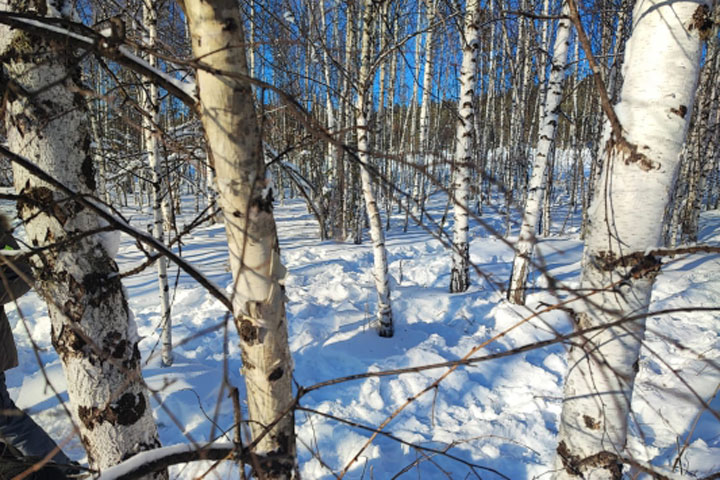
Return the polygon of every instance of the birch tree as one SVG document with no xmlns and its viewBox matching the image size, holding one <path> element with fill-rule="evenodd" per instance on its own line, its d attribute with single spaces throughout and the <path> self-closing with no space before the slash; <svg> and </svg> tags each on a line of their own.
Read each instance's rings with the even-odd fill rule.
<svg viewBox="0 0 720 480">
<path fill-rule="evenodd" d="M 430 146 L 430 110 L 434 64 L 434 50 L 435 34 L 433 25 L 437 6 L 437 0 L 425 0 L 424 3 L 426 11 L 426 20 L 428 28 L 425 37 L 425 56 L 423 70 L 423 77 L 421 103 L 419 113 L 419 138 L 418 140 L 421 160 L 420 165 L 420 171 L 418 177 L 418 188 L 419 192 L 415 199 L 419 202 L 415 205 L 416 210 L 413 215 L 422 219 L 422 207 L 424 207 L 425 185 L 425 176 L 428 172 L 428 157 Z"/>
<path fill-rule="evenodd" d="M 208 68 L 199 68 L 196 76 L 200 102 L 199 109 L 210 153 L 215 168 L 219 201 L 224 214 L 233 280 L 232 298 L 235 321 L 240 337 L 251 430 L 259 453 L 273 455 L 261 465 L 259 475 L 273 479 L 291 478 L 295 469 L 294 419 L 290 408 L 293 402 L 292 385 L 292 363 L 288 342 L 283 286 L 285 270 L 280 261 L 276 228 L 272 210 L 272 194 L 265 172 L 260 133 L 256 117 L 251 86 L 249 82 L 241 15 L 236 0 L 185 0 L 184 9 L 189 22 L 193 53 L 200 63 Z"/>
<path fill-rule="evenodd" d="M 378 7 L 376 0 L 364 0 L 363 27 L 361 45 L 361 63 L 359 77 L 359 85 L 356 103 L 356 123 L 358 142 L 358 154 L 361 165 L 361 178 L 364 201 L 370 223 L 370 231 L 373 248 L 373 272 L 378 298 L 378 306 L 377 317 L 379 324 L 378 334 L 383 337 L 392 337 L 394 331 L 391 305 L 390 300 L 390 289 L 385 241 L 381 218 L 374 191 L 370 170 L 371 157 L 369 152 L 370 148 L 369 130 L 370 104 L 370 88 L 372 84 L 373 71 L 370 64 L 372 59 L 374 40 L 373 35 L 374 29 L 373 25 Z"/>
<path fill-rule="evenodd" d="M 90 467 L 102 470 L 140 451 L 152 449 L 160 445 L 151 406 L 140 372 L 139 340 L 116 265 L 105 241 L 98 235 L 85 235 L 105 226 L 100 218 L 75 198 L 69 198 L 54 185 L 41 180 L 16 164 L 13 170 L 15 187 L 21 197 L 17 206 L 31 246 L 48 248 L 33 258 L 36 291 L 46 300 L 50 318 L 52 343 L 60 358 L 66 378 L 71 411 L 78 421 L 79 435 L 87 452 Z M 14 87 L 7 90 L 5 117 L 8 147 L 15 153 L 29 159 L 61 183 L 82 195 L 94 195 L 96 188 L 89 120 L 79 73 L 78 60 L 73 49 L 29 33 L 0 26 L 0 53 L 6 82 Z M 73 17 L 72 2 L 32 2 L 38 9 L 30 9 L 26 1 L 0 1 L 0 9 L 68 19 Z M 166 478 L 166 472 L 159 472 L 153 478 Z"/>
<path fill-rule="evenodd" d="M 479 0 L 468 0 L 464 23 L 464 31 L 462 37 L 463 52 L 460 76 L 460 97 L 458 101 L 458 122 L 456 132 L 456 146 L 453 188 L 454 199 L 454 217 L 453 262 L 451 276 L 450 293 L 464 292 L 469 286 L 469 264 L 468 221 L 470 193 L 470 170 L 473 160 L 473 147 L 475 137 L 474 118 L 475 114 L 474 93 L 476 86 L 477 57 L 479 46 L 479 27 L 480 15 Z"/>
<path fill-rule="evenodd" d="M 519 237 L 516 246 L 508 294 L 508 299 L 514 304 L 523 304 L 525 300 L 525 284 L 527 279 L 529 266 L 536 238 L 537 225 L 540 215 L 543 198 L 545 191 L 544 186 L 545 176 L 548 164 L 548 160 L 557 130 L 559 108 L 561 103 L 569 42 L 570 23 L 566 18 L 562 18 L 558 24 L 546 97 L 542 110 L 541 126 L 537 150 L 535 156 L 532 174 L 528 186 L 527 198 Z M 567 3 L 563 8 L 563 15 L 567 14 Z"/>
<path fill-rule="evenodd" d="M 427 158 L 429 150 L 430 110 L 432 87 L 434 29 L 432 25 L 434 21 L 437 0 L 424 0 L 427 29 L 425 36 L 425 54 L 423 70 L 422 92 L 419 109 L 415 104 L 415 111 L 418 116 L 418 145 L 419 153 L 417 167 L 414 177 L 413 196 L 414 203 L 412 213 L 415 218 L 422 219 L 422 209 L 424 202 L 424 189 L 426 170 L 428 165 Z M 419 63 L 420 54 L 419 39 L 416 43 L 416 65 L 415 69 L 417 78 L 419 71 Z M 411 132 L 410 140 L 414 142 L 415 132 Z M 420 24 L 421 15 L 418 11 L 418 29 Z M 416 92 L 413 100 L 418 101 Z"/>
<path fill-rule="evenodd" d="M 165 220 L 162 203 L 162 190 L 163 180 L 162 176 L 158 140 L 160 133 L 160 108 L 157 84 L 147 78 L 143 85 L 142 95 L 144 112 L 143 119 L 143 137 L 151 174 L 151 191 L 153 219 L 152 235 L 160 242 L 164 241 L 163 227 Z M 167 260 L 163 255 L 156 260 L 161 311 L 161 340 L 162 344 L 161 361 L 163 366 L 169 366 L 173 364 L 172 347 L 172 338 L 168 280 L 167 279 Z M 143 14 L 143 22 L 146 32 L 145 43 L 151 51 L 156 47 L 157 37 L 158 12 L 153 0 L 143 0 L 142 10 Z M 151 52 L 147 57 L 148 64 L 153 68 L 157 68 L 157 57 Z"/>
<path fill-rule="evenodd" d="M 608 140 L 602 144 L 603 166 L 590 209 L 587 241 L 584 252 L 581 288 L 582 292 L 594 292 L 574 314 L 578 328 L 606 327 L 583 337 L 571 347 L 568 356 L 569 372 L 566 379 L 556 461 L 557 479 L 621 479 L 631 397 L 645 325 L 643 313 L 647 311 L 654 279 L 660 270 L 660 261 L 645 252 L 662 244 L 662 219 L 677 172 L 679 156 L 692 110 L 701 56 L 701 40 L 710 30 L 708 1 L 638 0 L 634 6 L 632 35 L 627 44 L 623 69 L 624 81 L 619 102 L 614 111 L 603 87 L 599 91 L 612 129 Z M 573 0 L 567 0 L 571 5 L 571 15 L 589 59 L 591 55 Z M 593 63 L 593 70 L 596 76 L 600 69 Z"/>
</svg>

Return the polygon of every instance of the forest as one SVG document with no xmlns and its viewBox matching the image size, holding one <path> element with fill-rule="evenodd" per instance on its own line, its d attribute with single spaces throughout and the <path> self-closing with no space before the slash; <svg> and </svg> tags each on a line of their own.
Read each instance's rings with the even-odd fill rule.
<svg viewBox="0 0 720 480">
<path fill-rule="evenodd" d="M 539 480 L 718 479 L 720 471 L 720 1 L 707 0 L 0 0 L 0 299 L 0 479 L 474 479 Z"/>
</svg>

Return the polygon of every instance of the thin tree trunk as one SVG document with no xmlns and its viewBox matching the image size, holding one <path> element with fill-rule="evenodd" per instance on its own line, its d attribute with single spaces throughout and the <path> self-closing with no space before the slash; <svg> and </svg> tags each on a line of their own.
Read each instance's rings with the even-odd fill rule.
<svg viewBox="0 0 720 480">
<path fill-rule="evenodd" d="M 568 356 L 569 372 L 566 379 L 556 460 L 557 480 L 584 478 L 617 480 L 622 477 L 622 458 L 625 448 L 631 399 L 645 324 L 643 313 L 647 311 L 654 279 L 660 270 L 660 261 L 644 252 L 661 245 L 662 221 L 679 163 L 679 156 L 692 110 L 702 49 L 699 37 L 707 32 L 704 20 L 708 7 L 706 2 L 639 0 L 634 7 L 632 36 L 628 41 L 623 69 L 624 81 L 615 119 L 611 117 L 612 135 L 606 144 L 600 146 L 605 158 L 592 205 L 583 262 L 581 292 L 594 292 L 574 314 L 578 329 L 607 326 L 589 335 L 571 347 Z M 604 101 L 606 114 L 613 114 L 607 96 Z M 573 8 L 573 23 L 580 25 L 577 9 Z M 637 319 L 609 326 L 630 316 Z"/>
<path fill-rule="evenodd" d="M 416 201 L 414 206 L 413 215 L 421 221 L 424 209 L 426 177 L 429 173 L 428 160 L 430 153 L 429 133 L 430 129 L 430 109 L 433 80 L 434 29 L 431 27 L 434 20 L 437 0 L 425 0 L 426 20 L 428 27 L 425 37 L 425 57 L 423 71 L 422 96 L 419 114 L 419 136 L 418 140 L 419 150 L 419 170 L 415 187 L 414 197 Z"/>
<path fill-rule="evenodd" d="M 262 454 L 275 453 L 274 460 L 261 465 L 258 475 L 273 479 L 293 478 L 296 467 L 296 455 L 292 403 L 292 363 L 288 342 L 284 300 L 284 279 L 286 272 L 280 261 L 278 242 L 272 208 L 272 196 L 266 174 L 259 128 L 254 107 L 251 85 L 240 77 L 248 74 L 241 15 L 236 0 L 184 0 L 185 12 L 189 20 L 194 56 L 217 71 L 228 72 L 226 77 L 199 68 L 197 72 L 201 118 L 217 174 L 219 198 L 224 214 L 230 254 L 230 263 L 234 281 L 232 295 L 235 322 L 239 333 L 248 401 L 249 418 L 253 439 L 258 440 L 257 451 Z M 267 432 L 265 427 L 276 421 L 276 425 Z"/>
<path fill-rule="evenodd" d="M 158 145 L 160 104 L 157 85 L 149 78 L 144 84 L 143 93 L 143 107 L 146 113 L 143 117 L 143 135 L 151 171 L 153 220 L 153 236 L 160 242 L 164 241 L 163 227 L 164 217 L 162 206 L 162 187 L 163 181 L 161 173 L 160 154 Z M 172 341 L 172 330 L 167 273 L 167 260 L 163 255 L 156 260 L 161 312 L 161 325 L 162 329 L 161 338 L 161 362 L 163 366 L 169 366 L 173 364 Z M 146 44 L 151 50 L 155 48 L 157 37 L 157 23 L 158 17 L 156 8 L 152 0 L 143 0 L 143 22 L 147 33 Z M 157 68 L 157 59 L 151 52 L 147 58 L 148 62 L 153 68 Z"/>
<path fill-rule="evenodd" d="M 345 41 L 345 49 L 344 62 L 346 66 L 346 70 L 343 83 L 341 109 L 341 116 L 345 133 L 345 142 L 349 144 L 352 140 L 352 133 L 354 129 L 352 83 L 356 58 L 356 24 L 357 8 L 354 1 L 347 0 L 346 4 Z M 345 187 L 354 182 L 353 169 L 347 168 L 344 161 L 342 148 L 337 150 L 336 165 L 339 193 L 342 198 L 341 206 L 342 210 L 338 222 L 342 222 L 338 234 L 343 240 L 347 239 L 349 231 L 353 233 L 354 240 L 358 240 L 352 222 L 355 207 L 351 189 Z"/>
<path fill-rule="evenodd" d="M 456 147 L 453 192 L 455 200 L 454 205 L 454 230 L 452 266 L 450 289 L 450 293 L 465 292 L 469 286 L 469 262 L 468 221 L 470 193 L 470 168 L 473 162 L 473 147 L 475 135 L 474 120 L 475 115 L 474 94 L 477 82 L 477 56 L 479 48 L 479 25 L 480 17 L 479 0 L 468 0 L 462 41 L 463 49 L 463 57 L 460 75 L 460 97 L 458 103 L 458 121 L 456 133 Z"/>
<path fill-rule="evenodd" d="M 379 323 L 379 335 L 383 337 L 392 337 L 394 331 L 390 298 L 390 288 L 384 234 L 379 210 L 373 190 L 373 184 L 370 172 L 371 158 L 369 151 L 369 135 L 368 120 L 370 113 L 369 91 L 373 77 L 370 66 L 374 43 L 373 35 L 373 28 L 378 6 L 374 0 L 364 0 L 364 10 L 359 85 L 357 103 L 357 118 L 358 154 L 361 165 L 361 175 L 362 187 L 365 205 L 370 222 L 370 232 L 373 245 L 374 263 L 373 271 L 378 297 L 378 309 L 377 316 Z"/>
<path fill-rule="evenodd" d="M 720 25 L 714 23 L 709 39 L 706 57 L 707 61 L 701 74 L 698 95 L 696 122 L 695 128 L 696 132 L 692 148 L 697 167 L 694 173 L 696 177 L 692 183 L 694 187 L 692 194 L 688 196 L 688 216 L 684 230 L 690 242 L 697 242 L 700 214 L 707 183 L 707 179 L 712 170 L 713 164 L 713 151 L 712 130 L 720 127 L 716 122 L 717 112 L 716 98 L 718 90 L 718 73 L 720 65 L 720 51 L 718 43 L 718 32 Z M 720 11 L 720 7 L 716 5 L 715 9 Z"/>
<path fill-rule="evenodd" d="M 344 173 L 342 153 L 333 143 L 328 142 L 327 149 L 327 160 L 328 168 L 332 169 L 333 177 L 331 188 L 329 207 L 329 224 L 326 229 L 333 239 L 344 242 L 345 238 L 343 215 Z M 325 104 L 327 129 L 332 134 L 337 130 L 337 121 L 332 99 L 330 62 L 327 53 L 328 48 L 324 47 L 322 50 L 325 98 Z M 324 2 L 319 2 L 321 32 L 326 32 L 326 15 Z M 337 22 L 334 27 L 337 28 Z"/>
<path fill-rule="evenodd" d="M 529 182 L 527 199 L 519 238 L 517 242 L 511 277 L 507 297 L 514 304 L 525 304 L 525 285 L 536 239 L 536 232 L 544 191 L 544 183 L 548 161 L 548 157 L 554 141 L 558 122 L 558 111 L 562 97 L 562 83 L 566 67 L 569 42 L 570 23 L 567 19 L 559 20 L 553 52 L 551 72 L 548 82 L 547 96 L 542 110 L 543 114 L 542 122 L 532 175 Z M 567 14 L 567 4 L 564 3 L 563 14 Z"/>
</svg>

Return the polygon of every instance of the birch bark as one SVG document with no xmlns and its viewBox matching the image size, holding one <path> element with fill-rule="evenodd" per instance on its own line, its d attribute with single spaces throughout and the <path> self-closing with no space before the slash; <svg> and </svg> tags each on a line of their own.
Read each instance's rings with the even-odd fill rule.
<svg viewBox="0 0 720 480">
<path fill-rule="evenodd" d="M 370 67 L 371 58 L 374 44 L 373 33 L 373 28 L 378 6 L 375 0 L 364 0 L 363 25 L 361 49 L 361 61 L 356 111 L 356 117 L 358 144 L 358 154 L 361 165 L 361 178 L 364 201 L 370 223 L 370 230 L 374 257 L 373 274 L 378 295 L 378 309 L 377 316 L 379 324 L 378 334 L 383 337 L 392 337 L 394 332 L 390 299 L 390 288 L 384 234 L 379 210 L 373 189 L 373 183 L 369 169 L 371 160 L 368 121 L 370 113 L 369 90 L 372 83 L 372 73 Z"/>
<path fill-rule="evenodd" d="M 214 70 L 198 69 L 197 74 L 201 118 L 217 175 L 218 196 L 224 215 L 230 253 L 230 263 L 233 276 L 233 311 L 240 339 L 251 429 L 259 454 L 276 454 L 261 465 L 259 475 L 264 478 L 285 479 L 294 477 L 296 458 L 293 415 L 290 408 L 293 402 L 292 385 L 292 363 L 288 342 L 284 302 L 284 284 L 285 270 L 280 261 L 276 228 L 272 210 L 272 196 L 266 179 L 260 134 L 255 112 L 251 85 L 243 78 L 248 72 L 240 11 L 236 0 L 185 0 L 184 4 L 190 27 L 194 57 Z M 277 419 L 276 425 L 267 431 L 267 427 Z"/>
<path fill-rule="evenodd" d="M 644 252 L 662 244 L 662 219 L 677 172 L 679 156 L 692 110 L 701 55 L 700 37 L 707 34 L 708 1 L 680 1 L 638 0 L 634 6 L 632 35 L 626 46 L 621 99 L 615 111 L 623 130 L 624 140 L 614 135 L 601 148 L 604 156 L 603 167 L 590 208 L 587 240 L 584 253 L 581 290 L 595 292 L 575 314 L 578 329 L 601 326 L 646 312 L 654 279 L 660 268 L 660 262 Z M 644 319 L 637 319 L 596 332 L 571 347 L 568 356 L 569 371 L 566 381 L 556 461 L 557 479 L 621 479 L 622 459 L 626 440 L 630 403 L 645 324 Z"/>
<path fill-rule="evenodd" d="M 158 144 L 160 113 L 158 86 L 150 79 L 146 79 L 143 85 L 143 108 L 147 114 L 143 116 L 143 137 L 151 172 L 151 198 L 153 214 L 153 236 L 160 242 L 164 241 L 163 227 L 165 219 L 162 204 L 162 189 L 163 181 L 161 172 L 160 153 Z M 169 297 L 169 289 L 167 277 L 167 259 L 161 255 L 156 261 L 161 312 L 161 362 L 163 366 L 169 366 L 173 364 L 172 341 L 172 328 Z M 155 48 L 157 40 L 157 29 L 158 15 L 156 7 L 152 0 L 142 0 L 143 22 L 146 32 L 146 44 L 151 50 Z M 150 67 L 157 68 L 157 57 L 151 53 L 146 57 Z"/>
<path fill-rule="evenodd" d="M 525 304 L 525 284 L 527 279 L 529 266 L 536 239 L 536 233 L 544 191 L 544 183 L 548 160 L 557 129 L 558 117 L 558 111 L 562 98 L 562 84 L 565 73 L 569 43 L 570 22 L 564 18 L 559 21 L 553 51 L 551 70 L 548 82 L 547 96 L 542 109 L 542 121 L 532 174 L 529 182 L 527 198 L 520 234 L 516 245 L 516 249 L 508 292 L 508 300 L 516 304 Z M 567 5 L 564 1 L 563 16 L 568 14 Z"/>
<path fill-rule="evenodd" d="M 99 235 L 91 235 L 71 242 L 63 248 L 52 248 L 55 243 L 62 243 L 79 234 L 103 227 L 101 219 L 78 202 L 16 165 L 13 170 L 15 187 L 22 198 L 18 202 L 18 214 L 24 222 L 30 245 L 38 247 L 51 247 L 33 259 L 36 291 L 47 301 L 52 341 L 63 365 L 72 412 L 76 416 L 81 440 L 87 452 L 90 466 L 100 470 L 107 468 L 138 452 L 160 446 L 151 406 L 140 370 L 139 340 L 116 265 Z M 0 54 L 7 79 L 17 87 L 8 91 L 5 116 L 8 146 L 11 150 L 27 158 L 68 187 L 82 194 L 94 194 L 96 189 L 89 120 L 78 67 L 73 50 L 30 34 L 1 26 L 0 31 Z M 38 8 L 34 14 L 73 19 L 72 2 L 33 2 Z M 0 1 L 0 8 L 29 13 L 26 2 Z M 167 472 L 160 472 L 148 478 L 167 478 Z"/>
<path fill-rule="evenodd" d="M 425 0 L 426 18 L 428 29 L 425 38 L 425 58 L 423 70 L 422 96 L 419 114 L 419 170 L 416 180 L 414 196 L 415 200 L 413 215 L 422 222 L 424 209 L 426 176 L 428 175 L 428 161 L 430 146 L 429 138 L 430 122 L 430 109 L 434 64 L 433 57 L 434 29 L 432 25 L 434 21 L 437 4 L 437 0 Z"/>
<path fill-rule="evenodd" d="M 479 23 L 480 17 L 479 0 L 468 0 L 462 41 L 463 53 L 460 77 L 460 97 L 458 103 L 458 120 L 456 132 L 456 146 L 453 188 L 454 198 L 454 239 L 453 260 L 450 289 L 450 293 L 465 292 L 469 286 L 469 262 L 468 221 L 470 194 L 470 168 L 473 162 L 473 150 L 475 135 L 475 122 L 474 93 L 477 82 L 477 58 L 479 47 Z"/>
<path fill-rule="evenodd" d="M 718 128 L 716 117 L 718 113 L 717 97 L 718 89 L 717 75 L 720 70 L 720 47 L 718 39 L 718 31 L 720 27 L 716 22 L 720 17 L 720 6 L 716 5 L 714 9 L 715 19 L 709 38 L 706 54 L 706 63 L 700 77 L 697 106 L 698 110 L 695 121 L 695 127 L 696 133 L 693 144 L 688 150 L 692 150 L 697 164 L 696 177 L 691 184 L 694 188 L 688 197 L 687 220 L 683 230 L 690 242 L 697 242 L 699 223 L 699 217 L 706 189 L 707 179 L 713 169 L 713 130 Z"/>
</svg>

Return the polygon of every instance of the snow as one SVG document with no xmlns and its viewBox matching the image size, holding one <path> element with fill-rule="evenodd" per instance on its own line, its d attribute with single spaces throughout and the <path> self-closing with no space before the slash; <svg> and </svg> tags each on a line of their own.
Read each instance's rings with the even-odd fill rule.
<svg viewBox="0 0 720 480">
<path fill-rule="evenodd" d="M 287 315 L 297 384 L 306 387 L 341 376 L 454 361 L 482 345 L 473 357 L 498 353 L 572 331 L 567 314 L 556 309 L 525 321 L 526 316 L 559 300 L 545 288 L 548 279 L 531 271 L 528 307 L 509 306 L 494 283 L 508 281 L 512 249 L 470 221 L 471 260 L 493 280 L 484 282 L 473 273 L 469 292 L 449 295 L 450 251 L 418 226 L 402 233 L 403 214 L 397 214 L 386 236 L 396 335 L 390 339 L 378 337 L 374 326 L 376 295 L 372 273 L 372 248 L 368 240 L 362 245 L 317 240 L 317 224 L 299 199 L 275 208 L 283 260 L 287 267 Z M 380 434 L 349 469 L 346 478 L 388 479 L 408 468 L 401 478 L 475 478 L 470 463 L 481 478 L 551 478 L 566 361 L 564 345 L 558 344 L 459 368 L 438 385 L 399 412 L 384 430 L 406 444 Z M 642 464 L 653 464 L 670 478 L 700 478 L 720 470 L 719 392 L 720 319 L 716 312 L 703 311 L 651 316 L 639 366 L 628 452 Z M 232 442 L 233 408 L 222 385 L 225 358 L 230 382 L 243 390 L 237 336 L 221 302 L 197 285 L 185 272 L 169 269 L 175 340 L 175 364 L 161 369 L 158 340 L 161 318 L 154 268 L 123 280 L 137 324 L 146 381 L 158 394 L 153 403 L 163 444 L 180 450 L 195 442 Z M 371 376 L 313 390 L 300 399 L 303 410 L 296 412 L 300 472 L 303 479 L 329 479 L 342 470 L 367 442 L 372 430 L 447 371 L 445 367 L 380 377 Z M 6 373 L 11 396 L 59 441 L 70 456 L 84 463 L 87 459 L 60 402 L 68 402 L 62 370 L 50 343 L 50 322 L 43 302 L 32 292 L 6 308 L 18 343 L 20 366 Z M 695 254 L 666 259 L 653 292 L 652 311 L 693 306 L 716 307 L 720 283 L 720 254 Z M 229 289 L 231 284 L 223 224 L 200 227 L 183 240 L 181 256 L 214 283 Z M 576 234 L 542 239 L 537 249 L 551 274 L 568 287 L 578 286 L 582 245 Z M 116 261 L 125 272 L 144 261 L 129 236 L 122 234 Z M 705 212 L 701 219 L 701 242 L 720 245 L 720 212 Z M 205 461 L 171 467 L 171 478 L 191 479 L 208 471 L 214 462 Z M 237 466 L 223 461 L 204 478 L 237 478 Z M 134 210 L 123 213 L 141 230 L 151 216 Z M 429 213 L 441 215 L 447 199 L 437 194 L 430 198 Z M 178 222 L 189 221 L 195 200 L 188 197 Z M 39 371 L 28 333 L 37 345 L 43 371 Z M 485 220 L 497 226 L 503 216 L 486 212 Z M 442 450 L 466 463 L 438 454 Z M 713 410 L 703 409 L 696 395 Z M 553 215 L 562 223 L 564 212 Z"/>
</svg>

